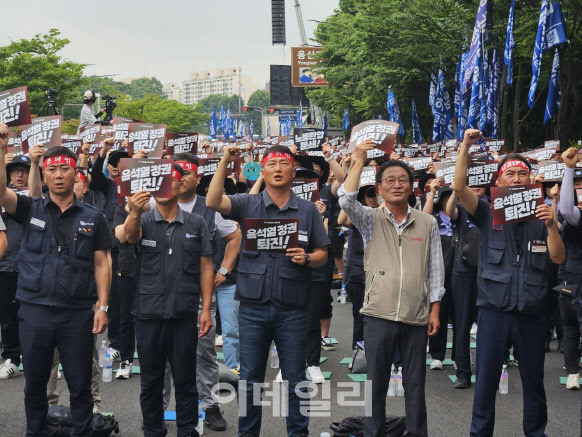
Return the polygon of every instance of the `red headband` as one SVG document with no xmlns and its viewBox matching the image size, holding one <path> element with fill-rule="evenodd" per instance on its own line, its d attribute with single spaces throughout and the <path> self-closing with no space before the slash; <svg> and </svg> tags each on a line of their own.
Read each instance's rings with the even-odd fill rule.
<svg viewBox="0 0 582 437">
<path fill-rule="evenodd" d="M 176 180 L 181 181 L 182 179 L 182 174 L 177 170 L 173 169 L 173 178 L 178 179 Z"/>
<path fill-rule="evenodd" d="M 194 163 L 186 161 L 176 161 L 175 163 L 179 165 L 185 170 L 191 171 L 195 173 L 199 172 L 198 171 L 198 166 Z"/>
<path fill-rule="evenodd" d="M 84 174 L 80 172 L 77 172 L 77 177 L 82 180 L 85 185 L 87 183 L 86 178 Z"/>
<path fill-rule="evenodd" d="M 43 165 L 43 169 L 46 169 L 48 166 L 56 164 L 66 164 L 74 168 L 76 168 L 76 160 L 70 157 L 62 155 L 57 155 L 59 156 L 53 156 L 48 158 L 44 160 Z"/>
<path fill-rule="evenodd" d="M 529 168 L 523 161 L 519 160 L 509 160 L 511 161 L 506 161 L 502 166 L 499 171 L 499 177 L 507 170 L 512 167 L 520 167 L 528 171 L 529 173 L 530 169 Z"/>
<path fill-rule="evenodd" d="M 263 166 L 265 166 L 266 162 L 274 158 L 284 158 L 288 160 L 293 164 L 294 164 L 294 160 L 292 155 L 284 152 L 272 152 L 270 153 L 264 157 L 263 162 Z"/>
</svg>

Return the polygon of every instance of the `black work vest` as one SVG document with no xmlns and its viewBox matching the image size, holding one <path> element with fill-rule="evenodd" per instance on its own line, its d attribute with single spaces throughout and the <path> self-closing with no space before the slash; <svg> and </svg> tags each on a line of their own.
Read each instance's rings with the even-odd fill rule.
<svg viewBox="0 0 582 437">
<path fill-rule="evenodd" d="M 478 277 L 478 289 L 477 306 L 504 311 L 516 310 L 526 314 L 537 314 L 545 311 L 549 295 L 547 270 L 549 257 L 547 250 L 547 228 L 543 221 L 534 221 L 523 223 L 524 228 L 520 244 L 521 250 L 518 254 L 513 225 L 505 225 L 493 227 L 492 213 L 489 209 L 488 220 L 484 226 L 480 226 L 480 247 Z"/>
<path fill-rule="evenodd" d="M 8 215 L 2 216 L 6 229 L 7 247 L 2 259 L 0 259 L 0 272 L 18 272 L 18 255 L 20 250 L 23 233 L 22 225 L 18 223 Z"/>
<path fill-rule="evenodd" d="M 54 234 L 50 214 L 46 207 L 48 200 L 39 197 L 32 200 L 30 215 L 24 229 L 19 261 L 19 273 L 16 297 L 22 302 L 70 308 L 90 308 L 97 300 L 94 283 L 93 262 L 95 233 L 100 212 L 92 206 L 83 204 L 81 208 L 75 208 L 73 223 L 63 246 L 58 246 Z"/>
<path fill-rule="evenodd" d="M 133 313 L 136 317 L 144 319 L 161 318 L 181 318 L 196 319 L 198 312 L 198 296 L 200 292 L 200 277 L 201 233 L 206 227 L 201 216 L 182 211 L 184 223 L 176 222 L 173 237 L 169 241 L 166 233 L 167 225 L 165 221 L 156 221 L 154 217 L 154 209 L 143 214 L 141 219 L 142 239 L 138 244 L 139 248 L 136 295 Z"/>
<path fill-rule="evenodd" d="M 311 278 L 311 267 L 296 265 L 285 254 L 248 251 L 244 249 L 244 220 L 241 224 L 243 235 L 239 260 L 235 297 L 241 301 L 263 303 L 271 300 L 276 306 L 304 307 L 307 302 L 307 295 Z M 310 240 L 312 236 L 312 219 L 313 203 L 296 197 L 297 204 L 296 215 L 292 217 L 286 215 L 284 218 L 299 218 L 299 246 L 304 248 L 307 253 L 311 252 Z M 274 218 L 268 216 L 262 194 L 249 196 L 246 218 Z M 292 192 L 290 196 L 295 196 Z"/>
</svg>

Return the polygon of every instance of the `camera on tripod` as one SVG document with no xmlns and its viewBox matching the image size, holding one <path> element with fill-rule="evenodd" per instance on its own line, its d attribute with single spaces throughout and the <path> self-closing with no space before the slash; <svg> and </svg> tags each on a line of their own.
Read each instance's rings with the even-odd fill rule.
<svg viewBox="0 0 582 437">
<path fill-rule="evenodd" d="M 113 118 L 113 112 L 117 106 L 117 104 L 114 100 L 118 97 L 114 97 L 107 95 L 105 97 L 104 95 L 105 105 L 105 110 L 106 114 L 103 121 L 105 124 L 109 124 Z"/>
<path fill-rule="evenodd" d="M 58 91 L 55 89 L 51 87 L 50 87 L 44 92 L 47 96 L 47 103 L 45 107 L 45 111 L 48 116 L 55 115 L 59 115 L 59 112 L 55 104 L 57 95 L 58 95 Z"/>
</svg>

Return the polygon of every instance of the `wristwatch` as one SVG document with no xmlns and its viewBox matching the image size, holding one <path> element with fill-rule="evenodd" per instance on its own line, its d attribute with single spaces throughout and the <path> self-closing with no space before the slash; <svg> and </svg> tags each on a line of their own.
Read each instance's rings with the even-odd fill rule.
<svg viewBox="0 0 582 437">
<path fill-rule="evenodd" d="M 220 274 L 226 277 L 228 277 L 229 271 L 223 266 L 222 265 L 218 271 Z"/>
<path fill-rule="evenodd" d="M 310 254 L 305 253 L 305 261 L 304 265 L 306 266 L 310 264 L 311 260 L 310 256 L 308 255 Z"/>
<path fill-rule="evenodd" d="M 99 310 L 103 311 L 107 313 L 108 313 L 108 308 L 110 307 L 106 306 L 99 306 L 98 309 Z"/>
</svg>

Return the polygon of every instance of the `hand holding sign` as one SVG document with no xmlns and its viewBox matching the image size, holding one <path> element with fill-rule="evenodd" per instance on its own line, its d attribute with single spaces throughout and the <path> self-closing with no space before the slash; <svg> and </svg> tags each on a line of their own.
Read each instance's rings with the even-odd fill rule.
<svg viewBox="0 0 582 437">
<path fill-rule="evenodd" d="M 367 158 L 367 154 L 368 150 L 372 150 L 376 147 L 376 143 L 373 140 L 369 139 L 365 140 L 357 145 L 355 151 L 355 156 L 359 162 L 365 162 Z"/>
<path fill-rule="evenodd" d="M 149 202 L 151 196 L 149 191 L 141 190 L 134 194 L 131 198 L 131 202 L 127 202 L 132 205 L 132 212 L 135 212 L 137 214 L 143 214 L 145 207 Z"/>
<path fill-rule="evenodd" d="M 9 134 L 10 130 L 6 124 L 0 124 L 0 150 L 6 150 L 8 144 Z"/>
<path fill-rule="evenodd" d="M 353 153 L 357 146 L 359 144 L 367 140 L 372 140 L 379 151 L 389 155 L 393 150 L 399 126 L 399 124 L 397 123 L 381 120 L 369 120 L 355 126 L 352 130 L 348 152 Z"/>
<path fill-rule="evenodd" d="M 286 256 L 291 257 L 291 261 L 297 264 L 301 265 L 305 265 L 306 261 L 306 253 L 304 249 L 299 247 L 295 247 L 297 248 L 288 248 L 286 252 Z"/>
<path fill-rule="evenodd" d="M 554 223 L 554 215 L 551 207 L 547 205 L 544 203 L 545 204 L 538 205 L 535 211 L 535 215 L 538 220 L 542 220 L 546 223 L 544 224 L 548 227 L 551 227 Z"/>
</svg>

